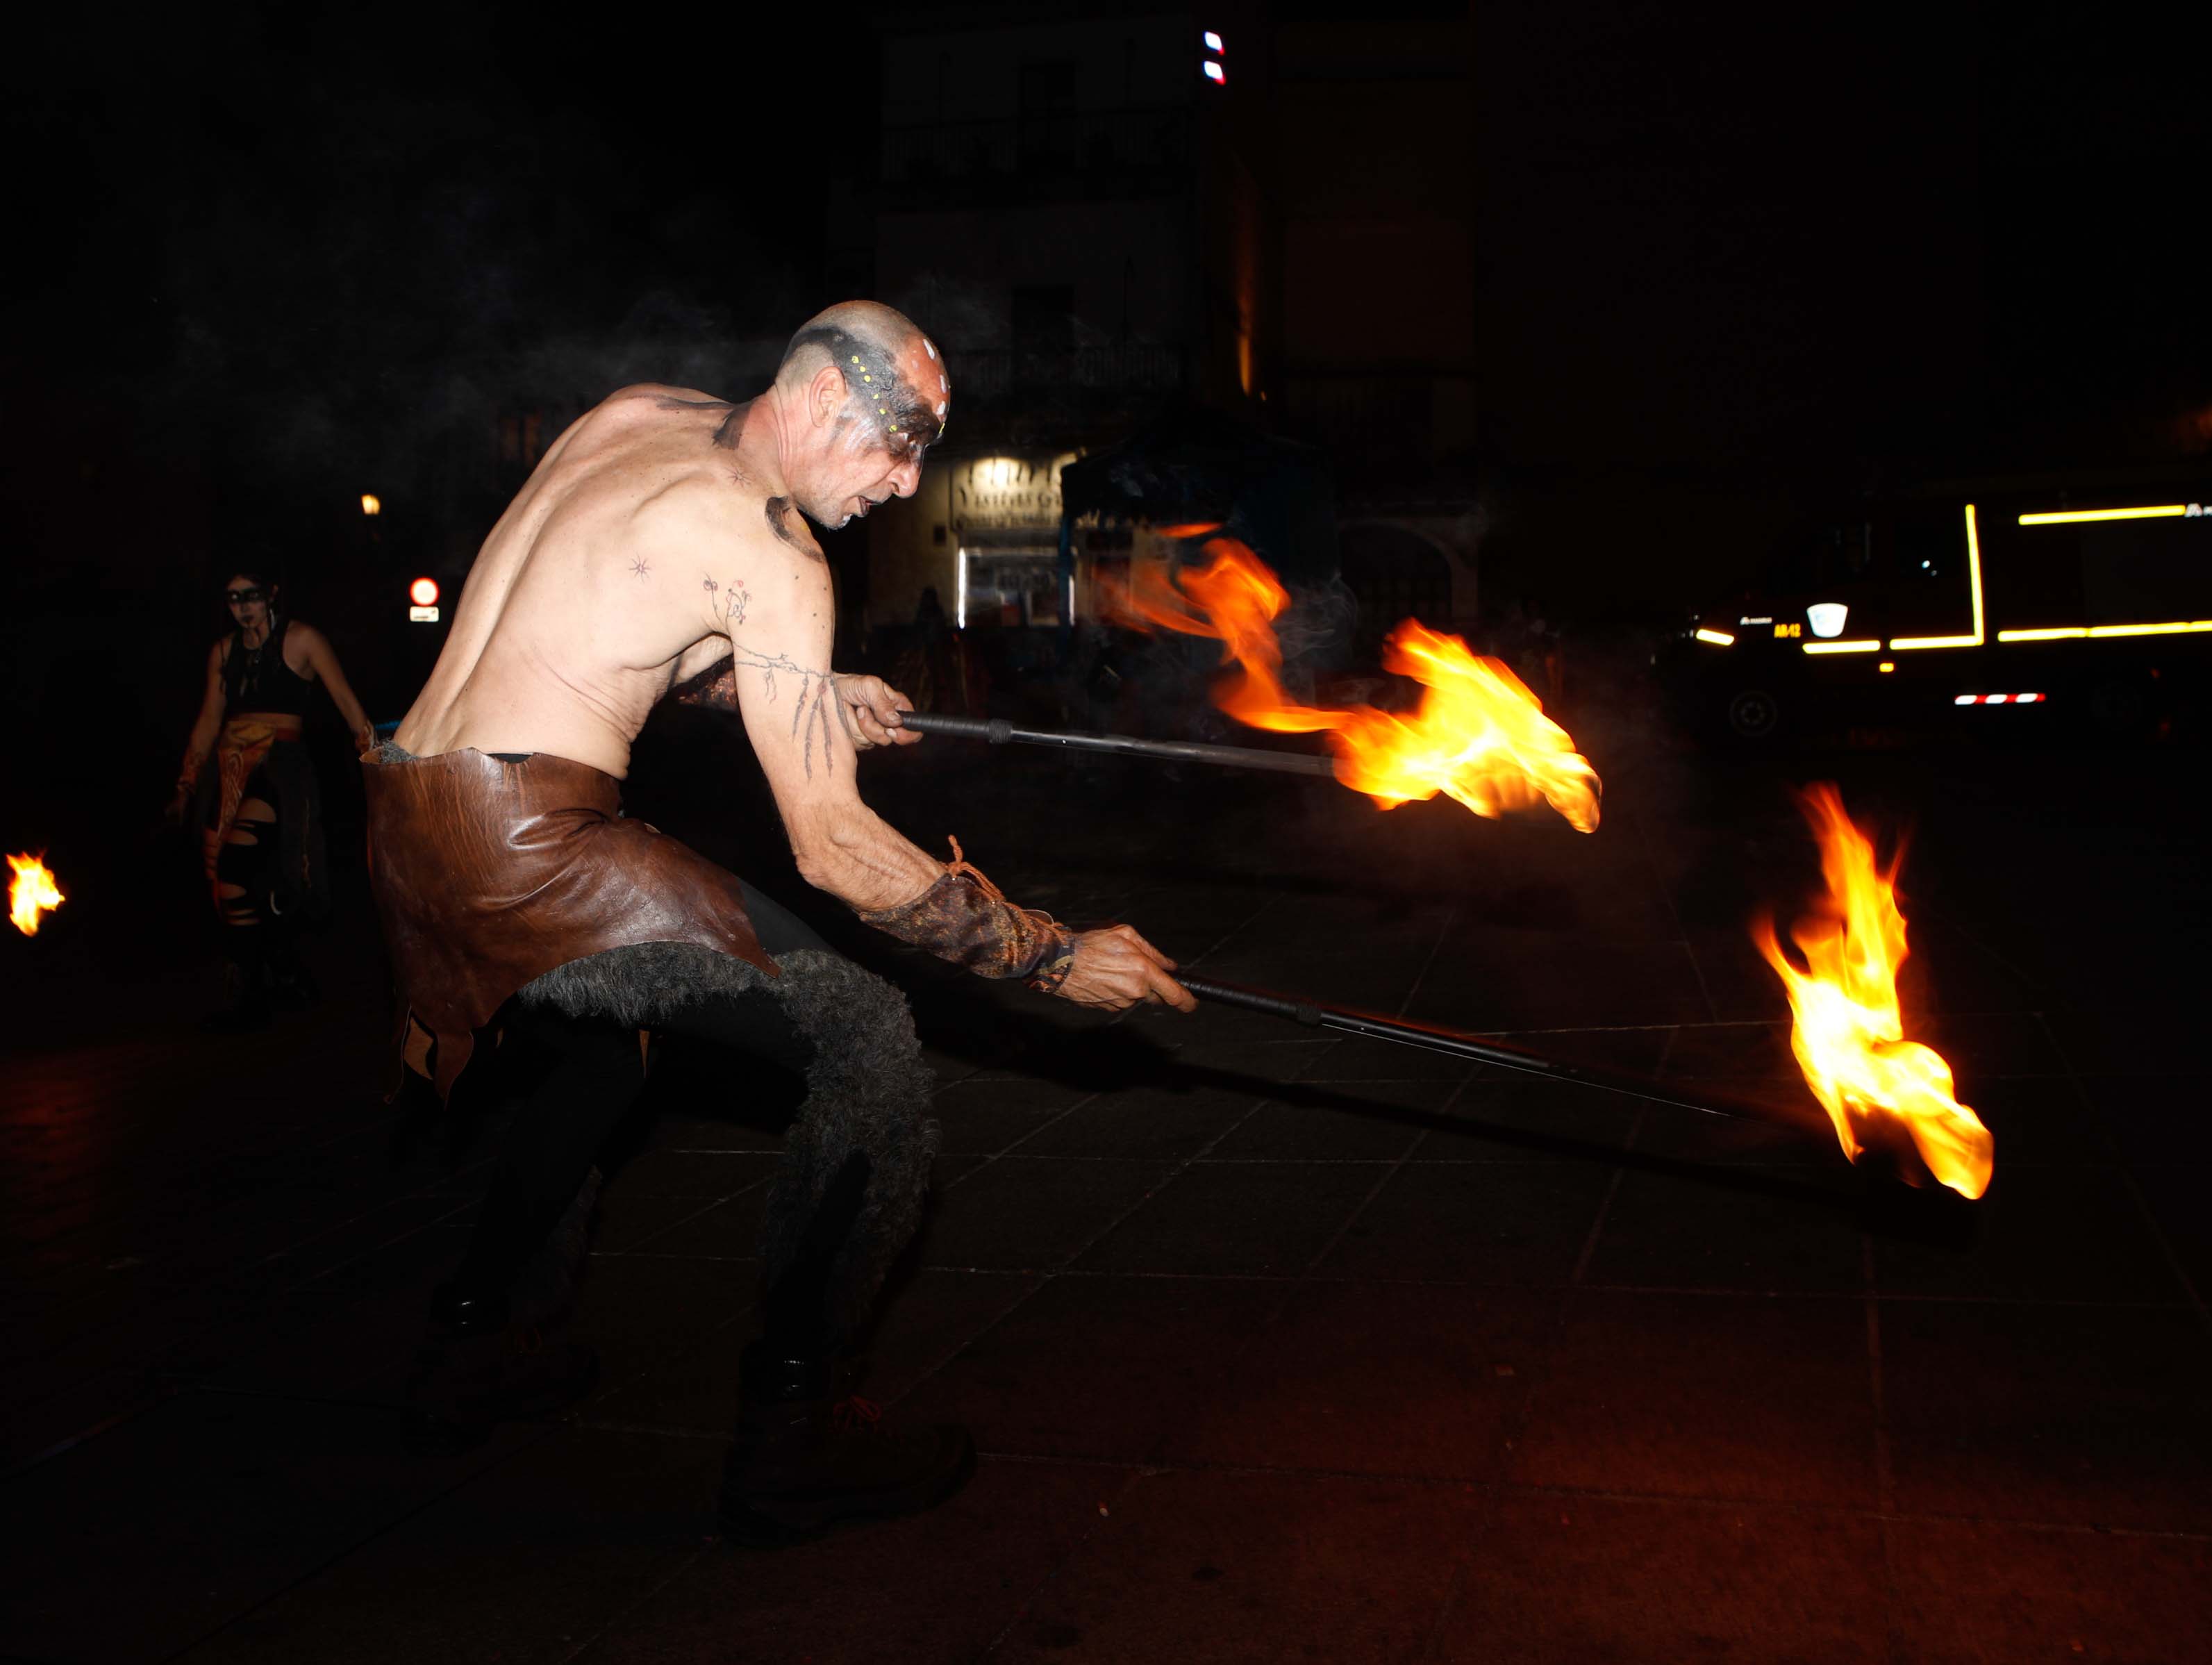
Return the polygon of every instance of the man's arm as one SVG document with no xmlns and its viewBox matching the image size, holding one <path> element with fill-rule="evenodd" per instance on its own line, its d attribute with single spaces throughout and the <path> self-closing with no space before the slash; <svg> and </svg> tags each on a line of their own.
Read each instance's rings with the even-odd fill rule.
<svg viewBox="0 0 2212 1665">
<path fill-rule="evenodd" d="M 731 540 L 722 541 L 724 572 L 701 584 L 712 623 L 730 642 L 726 668 L 694 667 L 689 687 L 692 696 L 718 704 L 732 696 L 775 799 L 801 874 L 881 930 L 987 975 L 1015 975 L 1083 1004 L 1120 1009 L 1150 999 L 1190 1009 L 1195 1001 L 1168 975 L 1174 966 L 1127 925 L 1079 935 L 1009 902 L 962 860 L 949 868 L 906 840 L 865 805 L 857 792 L 857 729 L 869 737 L 829 665 L 834 624 L 830 578 L 822 563 Z M 889 738 L 899 706 L 878 702 L 874 678 L 855 679 L 854 700 Z"/>
</svg>

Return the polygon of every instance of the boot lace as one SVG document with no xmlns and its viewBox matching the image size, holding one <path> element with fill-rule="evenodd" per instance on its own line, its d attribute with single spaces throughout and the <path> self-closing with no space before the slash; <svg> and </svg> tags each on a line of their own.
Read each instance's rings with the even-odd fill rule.
<svg viewBox="0 0 2212 1665">
<path fill-rule="evenodd" d="M 872 1429 L 884 1414 L 882 1406 L 854 1394 L 837 1402 L 831 1409 L 832 1424 L 841 1431 L 853 1432 Z"/>
</svg>

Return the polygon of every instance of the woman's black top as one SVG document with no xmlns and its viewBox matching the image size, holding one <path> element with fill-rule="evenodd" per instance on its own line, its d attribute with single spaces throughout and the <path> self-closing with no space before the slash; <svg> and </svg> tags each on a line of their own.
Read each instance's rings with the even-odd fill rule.
<svg viewBox="0 0 2212 1665">
<path fill-rule="evenodd" d="M 289 620 L 280 621 L 258 648 L 246 647 L 241 632 L 234 632 L 228 648 L 223 671 L 227 711 L 233 715 L 246 711 L 306 716 L 312 683 L 293 672 L 284 660 L 283 647 Z"/>
</svg>

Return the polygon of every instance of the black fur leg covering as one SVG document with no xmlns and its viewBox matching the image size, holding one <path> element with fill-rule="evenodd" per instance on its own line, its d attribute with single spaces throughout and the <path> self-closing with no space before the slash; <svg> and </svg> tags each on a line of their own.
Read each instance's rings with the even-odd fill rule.
<svg viewBox="0 0 2212 1665">
<path fill-rule="evenodd" d="M 603 1177 L 597 1167 L 591 1169 L 572 1202 L 548 1237 L 519 1271 L 509 1295 L 511 1318 L 517 1323 L 540 1328 L 565 1320 L 574 1305 L 588 1260 L 590 1231 Z"/>
<path fill-rule="evenodd" d="M 771 1289 L 799 1256 L 808 1230 L 832 1182 L 855 1154 L 866 1158 L 868 1179 L 857 1218 L 830 1267 L 826 1320 L 842 1338 L 855 1336 L 884 1276 L 918 1226 L 939 1132 L 927 1114 L 933 1085 L 904 997 L 895 986 L 833 953 L 799 949 L 777 958 L 782 975 L 771 979 L 744 962 L 690 945 L 662 943 L 617 949 L 564 964 L 524 987 L 520 997 L 578 1016 L 604 1017 L 642 1028 L 680 1006 L 721 995 L 768 995 L 780 1001 L 814 1051 L 806 1072 L 807 1094 L 785 1139 L 783 1158 L 768 1199 L 762 1243 L 766 1285 Z"/>
</svg>

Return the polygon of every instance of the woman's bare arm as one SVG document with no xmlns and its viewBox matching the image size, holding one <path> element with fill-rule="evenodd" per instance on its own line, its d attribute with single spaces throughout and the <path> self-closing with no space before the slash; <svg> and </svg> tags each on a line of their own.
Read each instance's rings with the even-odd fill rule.
<svg viewBox="0 0 2212 1665">
<path fill-rule="evenodd" d="M 331 700 L 355 737 L 358 748 L 364 750 L 374 744 L 374 726 L 347 682 L 333 647 L 319 630 L 295 623 L 293 628 L 303 636 L 307 664 L 326 687 Z"/>
<path fill-rule="evenodd" d="M 222 721 L 227 701 L 223 681 L 224 641 L 220 640 L 210 647 L 206 665 L 203 702 L 190 733 L 168 812 L 173 819 L 180 817 L 197 785 L 198 775 L 210 752 Z"/>
</svg>

